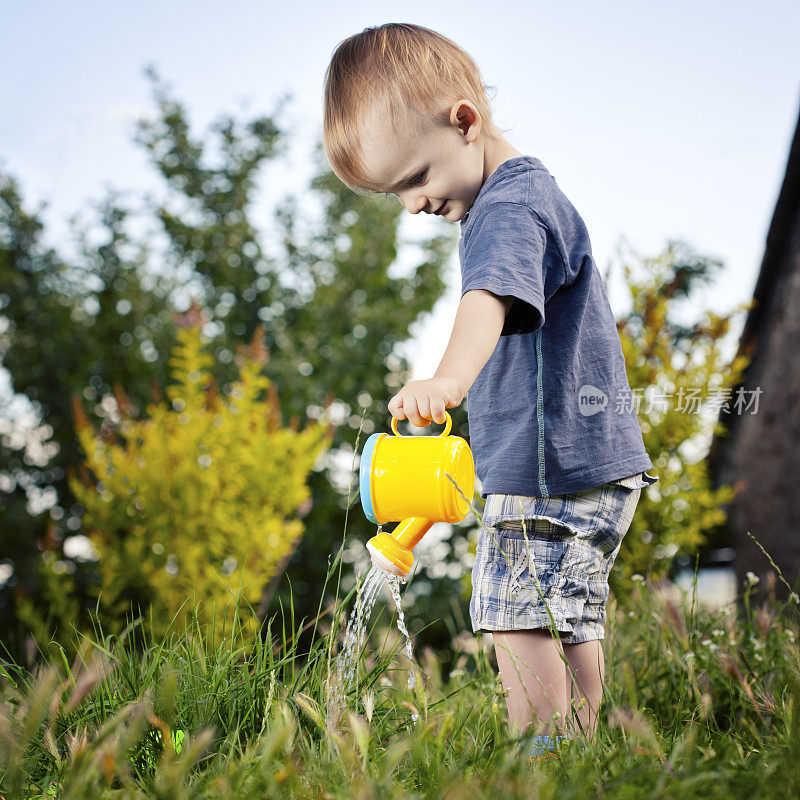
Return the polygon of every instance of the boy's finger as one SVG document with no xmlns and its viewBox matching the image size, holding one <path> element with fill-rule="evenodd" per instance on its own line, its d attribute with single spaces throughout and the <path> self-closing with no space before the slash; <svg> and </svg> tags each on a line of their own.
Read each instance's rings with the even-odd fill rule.
<svg viewBox="0 0 800 800">
<path fill-rule="evenodd" d="M 407 410 L 409 420 L 417 427 L 424 427 L 428 425 L 429 421 L 425 419 L 419 401 L 415 401 Z"/>
<path fill-rule="evenodd" d="M 430 420 L 432 419 L 430 399 L 427 397 L 423 397 L 418 403 L 418 409 L 420 417 L 426 421 L 418 424 L 427 425 Z"/>
<path fill-rule="evenodd" d="M 402 398 L 395 396 L 389 402 L 387 407 L 392 416 L 399 419 L 405 419 L 405 415 L 404 411 Z"/>
</svg>

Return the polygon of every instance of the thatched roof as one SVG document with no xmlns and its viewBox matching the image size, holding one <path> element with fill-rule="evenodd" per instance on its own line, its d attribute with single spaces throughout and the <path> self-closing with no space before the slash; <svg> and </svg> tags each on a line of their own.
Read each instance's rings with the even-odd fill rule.
<svg viewBox="0 0 800 800">
<path fill-rule="evenodd" d="M 790 148 L 786 171 L 767 236 L 765 250 L 753 298 L 755 303 L 748 313 L 739 343 L 738 354 L 751 354 L 751 361 L 744 373 L 740 384 L 733 389 L 731 396 L 735 397 L 738 388 L 757 384 L 761 370 L 759 345 L 769 325 L 777 321 L 766 312 L 772 307 L 776 292 L 791 271 L 792 265 L 789 249 L 792 245 L 797 249 L 798 243 L 791 242 L 800 210 L 800 115 Z M 719 419 L 729 431 L 729 435 L 725 437 L 714 436 L 708 456 L 708 465 L 714 486 L 731 482 L 735 476 L 727 475 L 731 449 L 734 445 L 738 428 L 743 416 L 732 410 L 720 410 Z"/>
</svg>

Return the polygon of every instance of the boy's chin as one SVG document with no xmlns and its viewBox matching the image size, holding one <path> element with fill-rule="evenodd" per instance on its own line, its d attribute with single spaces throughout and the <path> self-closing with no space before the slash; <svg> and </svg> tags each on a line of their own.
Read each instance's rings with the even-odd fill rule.
<svg viewBox="0 0 800 800">
<path fill-rule="evenodd" d="M 451 215 L 453 216 L 448 215 L 449 221 L 463 221 L 464 219 L 471 210 L 474 203 L 474 199 L 473 201 L 462 201 L 457 208 L 451 209 L 451 212 L 456 212 Z"/>
<path fill-rule="evenodd" d="M 452 222 L 456 222 L 461 220 L 464 216 L 467 210 L 462 205 L 458 207 L 452 207 L 448 209 L 446 215 L 442 215 L 442 218 L 448 221 Z"/>
</svg>

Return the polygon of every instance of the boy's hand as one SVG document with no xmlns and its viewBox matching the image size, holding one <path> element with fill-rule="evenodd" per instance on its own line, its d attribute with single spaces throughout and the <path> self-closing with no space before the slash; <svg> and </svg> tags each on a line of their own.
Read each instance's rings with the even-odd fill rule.
<svg viewBox="0 0 800 800">
<path fill-rule="evenodd" d="M 435 377 L 427 380 L 415 380 L 408 383 L 389 401 L 388 409 L 394 417 L 400 420 L 407 418 L 414 426 L 425 427 L 434 421 L 440 424 L 445 422 L 445 409 L 459 406 L 463 399 L 463 393 L 456 380 L 446 377 Z"/>
</svg>

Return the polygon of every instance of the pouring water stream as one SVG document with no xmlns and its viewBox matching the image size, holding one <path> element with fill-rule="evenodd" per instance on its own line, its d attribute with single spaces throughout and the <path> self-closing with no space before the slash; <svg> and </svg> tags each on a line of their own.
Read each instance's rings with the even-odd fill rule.
<svg viewBox="0 0 800 800">
<path fill-rule="evenodd" d="M 334 708 L 344 706 L 347 692 L 355 676 L 359 654 L 362 648 L 368 622 L 379 593 L 384 584 L 388 585 L 398 612 L 397 624 L 400 632 L 405 638 L 405 651 L 409 661 L 413 663 L 413 649 L 402 611 L 398 576 L 386 572 L 373 564 L 357 591 L 356 601 L 346 627 L 343 647 L 337 658 L 329 705 Z M 407 688 L 412 689 L 416 685 L 413 670 L 409 670 Z M 417 713 L 412 713 L 412 718 L 415 723 L 418 718 Z"/>
</svg>

